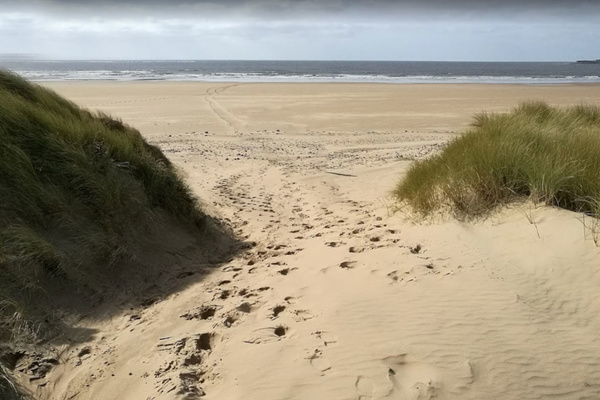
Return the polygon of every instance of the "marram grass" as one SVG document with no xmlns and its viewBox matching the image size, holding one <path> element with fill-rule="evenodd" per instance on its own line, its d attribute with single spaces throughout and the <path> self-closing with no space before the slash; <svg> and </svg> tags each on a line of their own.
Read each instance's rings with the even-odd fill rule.
<svg viewBox="0 0 600 400">
<path fill-rule="evenodd" d="M 0 70 L 0 344 L 22 339 L 23 329 L 28 326 L 28 304 L 43 295 L 45 282 L 50 279 L 60 279 L 71 284 L 74 291 L 87 284 L 86 279 L 114 266 L 129 255 L 136 231 L 152 226 L 156 215 L 169 215 L 196 227 L 203 226 L 204 217 L 190 191 L 158 148 L 148 144 L 136 130 L 102 113 L 95 114 L 80 108 L 52 91 L 27 82 L 15 74 Z M 0 397 L 7 398 L 14 389 L 2 364 L 2 351 L 0 347 Z"/>
<path fill-rule="evenodd" d="M 449 143 L 442 152 L 430 158 L 415 163 L 395 189 L 396 198 L 409 204 L 413 210 L 424 215 L 443 209 L 451 209 L 458 218 L 469 218 L 483 215 L 500 206 L 516 200 L 527 199 L 598 217 L 600 216 L 600 107 L 582 105 L 563 109 L 552 107 L 542 102 L 525 102 L 508 114 L 480 114 L 476 116 L 472 129 Z"/>
</svg>

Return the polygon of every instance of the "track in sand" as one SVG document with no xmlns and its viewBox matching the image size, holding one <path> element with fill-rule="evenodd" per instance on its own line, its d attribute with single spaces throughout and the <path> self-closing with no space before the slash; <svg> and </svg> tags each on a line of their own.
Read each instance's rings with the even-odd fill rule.
<svg viewBox="0 0 600 400">
<path fill-rule="evenodd" d="M 510 210 L 475 224 L 450 223 L 414 225 L 401 213 L 394 214 L 389 192 L 410 162 L 436 150 L 453 135 L 398 131 L 329 132 L 316 129 L 290 133 L 274 122 L 269 130 L 250 126 L 247 115 L 236 115 L 231 85 L 214 86 L 206 91 L 207 112 L 228 130 L 199 136 L 184 128 L 168 137 L 152 138 L 182 170 L 209 210 L 231 226 L 237 235 L 251 245 L 241 254 L 198 282 L 192 275 L 188 288 L 158 302 L 109 321 L 95 322 L 99 336 L 82 348 L 65 348 L 60 371 L 48 375 L 46 388 L 39 391 L 47 399 L 278 399 L 573 399 L 600 398 L 600 286 L 599 253 L 593 242 L 585 240 L 581 223 L 570 213 L 540 208 L 531 210 L 531 224 L 520 211 Z"/>
</svg>

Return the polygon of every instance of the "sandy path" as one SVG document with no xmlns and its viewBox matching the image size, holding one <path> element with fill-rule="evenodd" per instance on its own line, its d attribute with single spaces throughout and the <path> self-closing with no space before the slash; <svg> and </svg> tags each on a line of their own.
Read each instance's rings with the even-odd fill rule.
<svg viewBox="0 0 600 400">
<path fill-rule="evenodd" d="M 255 245 L 213 274 L 162 301 L 109 320 L 82 321 L 99 332 L 82 356 L 82 347 L 64 349 L 61 366 L 56 368 L 37 392 L 46 399 L 149 399 L 196 398 L 203 394 L 210 399 L 484 399 L 600 398 L 600 272 L 600 252 L 577 214 L 528 206 L 508 210 L 479 223 L 414 224 L 401 212 L 395 214 L 388 194 L 411 161 L 435 150 L 469 122 L 470 115 L 486 104 L 503 111 L 524 97 L 549 99 L 552 103 L 600 102 L 599 87 L 516 87 L 473 85 L 446 86 L 342 85 L 97 85 L 95 95 L 89 95 L 90 85 L 57 85 L 57 89 L 78 102 L 104 108 L 138 127 L 179 166 L 210 212 L 228 222 L 239 236 Z"/>
</svg>

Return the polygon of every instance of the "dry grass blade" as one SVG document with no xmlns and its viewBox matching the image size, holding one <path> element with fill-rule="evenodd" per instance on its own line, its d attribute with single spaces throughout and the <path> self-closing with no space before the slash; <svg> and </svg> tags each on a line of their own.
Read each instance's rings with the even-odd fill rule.
<svg viewBox="0 0 600 400">
<path fill-rule="evenodd" d="M 0 336 L 3 346 L 0 350 L 0 398 L 5 399 L 17 398 L 18 387 L 12 382 L 10 373 L 2 363 L 4 347 L 14 341 L 29 341 L 45 328 L 31 322 L 28 311 L 48 301 L 44 289 L 49 281 L 58 280 L 76 292 L 90 283 L 93 276 L 101 276 L 130 255 L 136 227 L 143 229 L 153 226 L 157 214 L 172 216 L 193 230 L 204 226 L 205 218 L 191 192 L 161 151 L 144 140 L 139 132 L 120 121 L 102 113 L 95 114 L 80 108 L 49 90 L 27 82 L 15 74 L 0 70 Z"/>
<path fill-rule="evenodd" d="M 398 199 L 406 202 L 418 213 L 427 214 L 448 206 L 458 218 L 470 218 L 488 213 L 498 206 L 517 200 L 529 198 L 535 203 L 542 203 L 598 217 L 600 192 L 600 108 L 584 105 L 563 109 L 552 107 L 542 102 L 525 102 L 508 114 L 481 114 L 475 117 L 472 129 L 448 144 L 442 153 L 426 160 L 415 163 L 397 187 L 395 193 Z"/>
</svg>

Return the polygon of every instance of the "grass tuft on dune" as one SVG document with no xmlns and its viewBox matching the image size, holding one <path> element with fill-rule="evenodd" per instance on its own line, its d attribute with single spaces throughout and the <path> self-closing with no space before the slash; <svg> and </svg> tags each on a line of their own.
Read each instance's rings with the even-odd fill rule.
<svg viewBox="0 0 600 400">
<path fill-rule="evenodd" d="M 472 129 L 448 144 L 442 152 L 430 158 L 414 163 L 395 190 L 396 197 L 410 205 L 412 209 L 425 216 L 437 210 L 450 208 L 457 218 L 470 218 L 487 214 L 497 207 L 516 200 L 526 199 L 598 217 L 600 212 L 600 107 L 581 105 L 563 109 L 552 107 L 543 102 L 524 102 L 508 114 L 480 114 L 475 117 Z"/>
<path fill-rule="evenodd" d="M 202 228 L 205 218 L 189 189 L 159 149 L 147 143 L 138 131 L 107 115 L 82 109 L 52 91 L 30 83 L 10 72 L 0 70 L 0 343 L 13 342 L 35 334 L 37 329 L 29 318 L 30 305 L 43 301 L 45 283 L 53 278 L 68 282 L 76 292 L 91 276 L 101 274 L 130 256 L 136 231 L 152 226 L 158 215 L 169 215 L 194 228 Z M 16 390 L 2 364 L 2 351 L 0 347 L 0 397 L 9 398 Z"/>
</svg>

